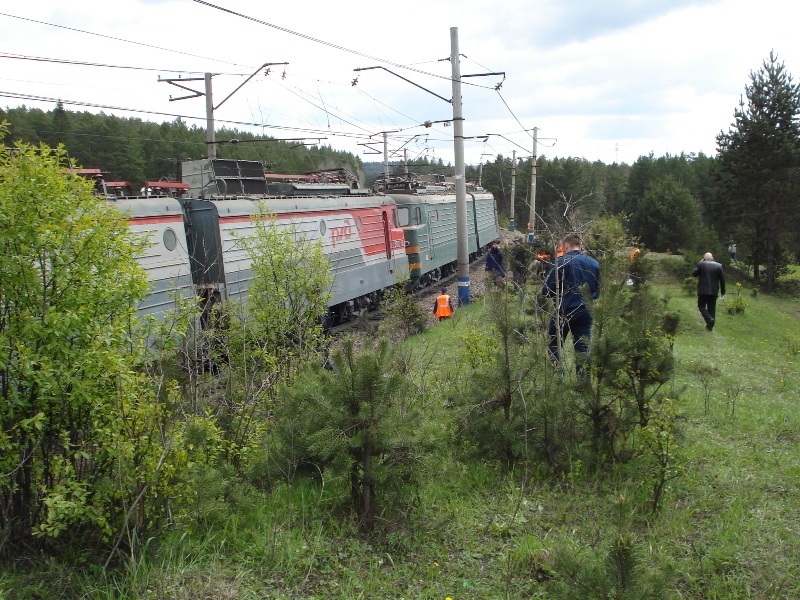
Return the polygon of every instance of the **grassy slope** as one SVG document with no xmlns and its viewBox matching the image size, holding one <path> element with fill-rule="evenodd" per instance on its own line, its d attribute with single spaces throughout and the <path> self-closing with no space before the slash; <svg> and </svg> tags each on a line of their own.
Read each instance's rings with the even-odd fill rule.
<svg viewBox="0 0 800 600">
<path fill-rule="evenodd" d="M 682 416 L 680 459 L 685 473 L 670 484 L 661 514 L 650 519 L 645 507 L 647 491 L 622 470 L 599 482 L 572 477 L 559 482 L 537 479 L 523 490 L 518 479 L 499 474 L 488 465 L 456 463 L 448 452 L 430 459 L 415 507 L 404 520 L 372 539 L 363 539 L 336 507 L 336 484 L 297 486 L 290 506 L 283 487 L 267 493 L 229 494 L 227 507 L 209 511 L 206 526 L 193 533 L 152 544 L 142 559 L 104 579 L 91 570 L 78 572 L 50 565 L 30 574 L 0 576 L 0 597 L 33 597 L 152 598 L 459 598 L 600 597 L 590 593 L 593 569 L 603 571 L 603 557 L 620 536 L 630 536 L 639 560 L 639 591 L 626 597 L 644 597 L 649 585 L 651 598 L 800 598 L 800 512 L 798 506 L 800 479 L 800 416 L 797 405 L 800 386 L 800 321 L 796 320 L 800 301 L 775 298 L 750 299 L 745 316 L 729 316 L 720 302 L 715 332 L 705 332 L 693 297 L 683 294 L 677 284 L 658 284 L 661 291 L 671 294 L 670 307 L 683 315 L 675 349 L 679 369 L 672 388 L 679 397 Z M 463 349 L 460 335 L 482 321 L 479 300 L 452 319 L 407 343 L 417 357 L 435 347 L 449 349 L 431 369 L 444 373 L 458 363 Z M 452 388 L 430 381 L 426 397 L 441 440 L 453 439 L 443 400 Z M 705 387 L 696 373 L 700 364 L 719 370 Z M 559 555 L 569 555 L 585 567 L 569 568 Z"/>
<path fill-rule="evenodd" d="M 675 482 L 671 517 L 658 525 L 677 546 L 683 545 L 684 558 L 693 569 L 695 578 L 711 579 L 720 597 L 799 597 L 800 591 L 796 578 L 800 547 L 800 514 L 796 509 L 800 470 L 797 397 L 800 386 L 800 322 L 796 319 L 798 303 L 774 298 L 748 299 L 747 312 L 742 316 L 727 315 L 725 302 L 718 303 L 717 322 L 713 333 L 705 332 L 693 297 L 674 296 L 670 306 L 682 312 L 684 327 L 675 345 L 679 364 L 677 386 L 688 386 L 684 395 L 686 420 L 684 448 L 688 467 L 686 477 Z M 698 364 L 709 365 L 718 372 L 709 385 L 709 402 L 706 408 L 704 385 L 693 372 Z M 736 293 L 729 285 L 729 299 Z"/>
</svg>

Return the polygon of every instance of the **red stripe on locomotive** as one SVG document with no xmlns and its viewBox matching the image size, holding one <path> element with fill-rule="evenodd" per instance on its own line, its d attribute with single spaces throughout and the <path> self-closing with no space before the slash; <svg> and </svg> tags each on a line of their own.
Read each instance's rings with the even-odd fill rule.
<svg viewBox="0 0 800 600">
<path fill-rule="evenodd" d="M 383 226 L 383 217 L 391 224 L 391 212 L 380 207 L 347 210 L 344 214 L 348 215 L 341 226 L 332 226 L 327 229 L 331 236 L 331 243 L 333 248 L 344 241 L 349 241 L 357 235 L 359 245 L 363 248 L 366 255 L 371 256 L 385 254 L 387 249 Z M 277 213 L 274 217 L 280 220 L 291 220 L 299 217 L 342 218 L 343 212 L 323 211 L 310 211 L 299 213 Z M 397 252 L 404 247 L 404 239 L 402 231 L 390 225 L 390 242 L 392 251 Z M 220 225 L 235 223 L 252 222 L 252 216 L 248 215 L 229 216 L 219 215 Z M 355 221 L 356 217 L 361 220 L 361 230 L 359 231 Z"/>
</svg>

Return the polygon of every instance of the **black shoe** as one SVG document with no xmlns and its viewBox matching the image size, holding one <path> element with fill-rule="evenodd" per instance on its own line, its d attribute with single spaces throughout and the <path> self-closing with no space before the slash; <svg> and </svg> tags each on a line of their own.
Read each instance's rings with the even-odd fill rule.
<svg viewBox="0 0 800 600">
<path fill-rule="evenodd" d="M 715 319 L 712 319 L 708 321 L 706 325 L 706 329 L 709 331 L 712 331 L 715 323 Z"/>
</svg>

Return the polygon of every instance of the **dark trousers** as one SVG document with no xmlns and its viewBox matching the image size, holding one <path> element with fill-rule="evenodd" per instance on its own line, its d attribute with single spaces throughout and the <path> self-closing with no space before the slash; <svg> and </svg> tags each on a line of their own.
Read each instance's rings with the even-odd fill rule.
<svg viewBox="0 0 800 600">
<path fill-rule="evenodd" d="M 573 346 L 576 354 L 576 372 L 580 378 L 587 378 L 589 374 L 588 344 L 591 337 L 592 320 L 591 315 L 585 307 L 581 307 L 570 313 L 560 315 L 560 340 L 565 340 L 567 333 L 571 333 Z M 558 346 L 559 338 L 556 317 L 552 317 L 549 328 L 549 352 L 552 360 L 558 361 Z"/>
<path fill-rule="evenodd" d="M 717 295 L 698 294 L 698 308 L 707 326 L 711 324 L 711 322 L 715 320 L 715 308 L 717 299 Z"/>
</svg>

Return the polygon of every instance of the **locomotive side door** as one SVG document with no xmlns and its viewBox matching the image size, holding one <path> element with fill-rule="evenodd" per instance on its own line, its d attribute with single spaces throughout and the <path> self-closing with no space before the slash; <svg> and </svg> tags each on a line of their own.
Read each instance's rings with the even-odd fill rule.
<svg viewBox="0 0 800 600">
<path fill-rule="evenodd" d="M 428 244 L 429 256 L 429 260 L 433 260 L 436 254 L 435 245 L 435 240 L 432 229 L 433 219 L 432 220 L 433 212 L 428 205 L 426 212 L 426 223 Z"/>
<path fill-rule="evenodd" d="M 392 253 L 392 241 L 390 237 L 389 228 L 389 221 L 387 211 L 386 209 L 382 209 L 382 221 L 384 237 L 384 241 L 386 254 L 387 259 L 391 259 Z"/>
</svg>

